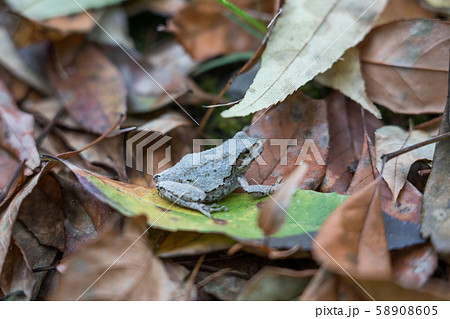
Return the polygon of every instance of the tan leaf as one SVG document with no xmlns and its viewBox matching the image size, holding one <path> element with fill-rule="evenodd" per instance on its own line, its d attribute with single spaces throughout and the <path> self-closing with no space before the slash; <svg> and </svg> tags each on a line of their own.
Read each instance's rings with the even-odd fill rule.
<svg viewBox="0 0 450 319">
<path fill-rule="evenodd" d="M 390 109 L 395 112 L 412 114 L 425 113 L 441 113 L 446 102 L 448 63 L 448 49 L 450 45 L 450 23 L 444 21 L 416 19 L 389 23 L 373 29 L 360 46 L 362 69 L 368 95 L 371 100 Z"/>
<path fill-rule="evenodd" d="M 351 98 L 358 103 L 364 108 L 373 114 L 378 118 L 381 118 L 381 114 L 371 100 L 367 97 L 365 85 L 361 70 L 361 66 L 359 56 L 358 48 L 351 48 L 345 52 L 345 54 L 326 72 L 318 75 L 315 79 L 322 84 L 333 88 L 340 91 L 347 96 Z"/>
<path fill-rule="evenodd" d="M 384 168 L 383 177 L 389 186 L 393 194 L 393 200 L 396 201 L 406 181 L 410 167 L 416 160 L 426 160 L 431 161 L 434 153 L 435 145 L 431 144 L 399 156 L 387 162 Z M 409 133 L 399 127 L 390 125 L 391 126 L 384 126 L 376 131 L 376 143 L 375 143 L 377 158 L 377 167 L 378 171 L 381 171 L 382 163 L 381 156 L 384 154 L 390 153 L 411 145 L 421 142 L 430 138 L 429 134 L 420 130 L 414 130 Z"/>
</svg>

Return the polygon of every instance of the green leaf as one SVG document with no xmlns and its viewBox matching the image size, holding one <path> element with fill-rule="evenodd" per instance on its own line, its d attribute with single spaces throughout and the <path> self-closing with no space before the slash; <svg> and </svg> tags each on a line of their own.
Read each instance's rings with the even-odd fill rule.
<svg viewBox="0 0 450 319">
<path fill-rule="evenodd" d="M 64 164 L 74 173 L 85 188 L 99 199 L 126 216 L 132 217 L 142 215 L 147 217 L 148 224 L 153 227 L 171 231 L 193 231 L 203 233 L 216 233 L 223 234 L 238 240 L 263 239 L 263 233 L 257 226 L 258 211 L 257 204 L 264 199 L 253 199 L 249 194 L 232 194 L 220 202 L 221 205 L 226 205 L 230 211 L 214 213 L 214 219 L 210 219 L 196 211 L 180 207 L 161 198 L 158 194 L 156 189 L 149 188 L 118 182 L 80 168 L 64 160 L 58 160 Z M 282 237 L 291 236 L 317 231 L 325 220 L 337 206 L 349 196 L 340 195 L 333 193 L 320 193 L 312 191 L 297 190 L 288 213 L 293 218 L 286 218 L 285 224 L 274 237 Z"/>
<path fill-rule="evenodd" d="M 278 21 L 268 42 L 267 47 L 262 56 L 261 67 L 243 100 L 232 108 L 222 113 L 223 117 L 243 116 L 269 107 L 283 100 L 318 74 L 326 71 L 343 55 L 345 51 L 360 42 L 369 31 L 386 4 L 388 0 L 362 0 L 358 1 L 350 0 L 287 0 L 281 16 Z"/>
<path fill-rule="evenodd" d="M 6 2 L 12 10 L 30 19 L 41 21 L 56 17 L 69 15 L 82 12 L 85 10 L 97 9 L 116 4 L 126 0 L 47 0 L 6 0 Z"/>
</svg>

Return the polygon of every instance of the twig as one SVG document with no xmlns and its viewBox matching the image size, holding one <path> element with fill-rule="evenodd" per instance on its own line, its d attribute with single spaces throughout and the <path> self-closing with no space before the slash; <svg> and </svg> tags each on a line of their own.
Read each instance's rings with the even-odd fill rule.
<svg viewBox="0 0 450 319">
<path fill-rule="evenodd" d="M 412 145 L 391 153 L 385 154 L 381 156 L 381 159 L 387 162 L 392 159 L 401 155 L 409 152 L 422 147 L 435 143 L 446 140 L 450 138 L 450 132 L 446 132 L 448 133 L 441 134 L 437 136 L 422 142 Z"/>
</svg>

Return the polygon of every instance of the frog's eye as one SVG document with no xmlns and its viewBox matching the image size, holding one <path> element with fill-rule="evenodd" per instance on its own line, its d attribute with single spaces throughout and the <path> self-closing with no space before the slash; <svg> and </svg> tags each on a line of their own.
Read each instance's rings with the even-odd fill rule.
<svg viewBox="0 0 450 319">
<path fill-rule="evenodd" d="M 249 154 L 250 152 L 250 150 L 249 149 L 245 149 L 244 154 Z"/>
</svg>

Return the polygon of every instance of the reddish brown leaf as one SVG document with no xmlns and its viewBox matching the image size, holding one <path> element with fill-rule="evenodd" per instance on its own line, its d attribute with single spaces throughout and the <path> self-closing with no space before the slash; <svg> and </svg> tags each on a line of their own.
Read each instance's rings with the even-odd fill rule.
<svg viewBox="0 0 450 319">
<path fill-rule="evenodd" d="M 215 1 L 203 0 L 195 0 L 187 5 L 175 15 L 173 19 L 168 21 L 168 29 L 175 33 L 178 40 L 186 49 L 194 59 L 201 61 L 220 55 L 224 55 L 236 52 L 252 50 L 257 48 L 259 41 L 253 35 L 242 29 L 239 25 L 227 18 L 227 9 L 223 6 Z M 256 9 L 261 10 L 261 7 L 268 12 L 272 9 L 271 5 L 271 1 L 263 1 L 263 6 L 260 2 L 253 0 L 239 0 L 232 3 L 243 9 Z"/>
<path fill-rule="evenodd" d="M 397 252 L 393 253 L 393 274 L 396 281 L 405 287 L 414 288 L 420 288 L 428 281 L 433 274 L 438 264 L 438 257 L 430 243 L 414 246 Z"/>
<path fill-rule="evenodd" d="M 312 251 L 314 258 L 328 269 L 341 274 L 346 272 L 361 278 L 368 278 L 385 279 L 390 278 L 391 274 L 390 258 L 385 235 L 378 181 L 375 180 L 354 194 L 340 205 L 323 224 L 312 247 Z"/>
<path fill-rule="evenodd" d="M 14 155 L 18 159 L 25 162 L 30 169 L 36 168 L 40 163 L 39 153 L 38 152 L 35 145 L 33 129 L 34 125 L 34 120 L 32 116 L 19 110 L 5 86 L 0 79 L 0 125 L 1 129 L 0 136 L 0 146 Z"/>
<path fill-rule="evenodd" d="M 330 148 L 328 161 L 325 176 L 321 186 L 321 192 L 336 192 L 344 195 L 353 177 L 351 167 L 361 154 L 364 134 L 364 127 L 360 105 L 343 96 L 340 92 L 334 91 L 327 99 L 327 113 L 330 132 Z M 376 117 L 366 111 L 364 114 L 366 125 L 369 135 L 373 137 L 376 129 L 382 125 Z"/>
<path fill-rule="evenodd" d="M 256 113 L 253 118 L 253 124 L 249 127 L 248 136 L 267 139 L 260 157 L 264 162 L 258 163 L 258 159 L 252 164 L 246 175 L 249 182 L 253 179 L 259 184 L 273 184 L 281 176 L 286 176 L 299 165 L 304 155 L 310 156 L 310 160 L 305 160 L 309 167 L 307 174 L 298 187 L 304 189 L 316 189 L 321 183 L 325 173 L 325 164 L 328 157 L 329 135 L 325 100 L 314 100 L 304 95 L 301 91 L 297 91 L 294 95 L 290 96 L 286 101 L 274 108 Z M 293 146 L 287 146 L 287 153 L 279 143 L 285 143 L 289 138 Z M 320 158 L 314 155 L 313 146 L 317 147 Z"/>
<path fill-rule="evenodd" d="M 91 45 L 84 46 L 72 62 L 73 51 L 68 50 L 64 50 L 65 42 L 56 45 L 54 49 L 55 53 L 54 59 L 49 61 L 48 66 L 48 71 L 50 79 L 64 103 L 67 110 L 80 125 L 90 132 L 100 134 L 105 133 L 117 120 L 122 115 L 126 113 L 126 88 L 125 83 L 121 75 L 114 65 L 95 47 Z"/>
<path fill-rule="evenodd" d="M 419 5 L 418 1 L 404 0 L 393 0 L 388 2 L 382 14 L 378 20 L 377 25 L 385 24 L 394 21 L 412 19 L 421 18 L 432 19 L 437 17 L 436 13 L 430 11 Z"/>
<path fill-rule="evenodd" d="M 446 102 L 448 63 L 448 49 L 450 45 L 450 39 L 448 35 L 450 31 L 450 24 L 444 21 L 415 19 L 390 23 L 373 29 L 361 45 L 361 51 L 362 70 L 366 85 L 368 96 L 374 101 L 398 113 L 441 113 Z"/>
</svg>

